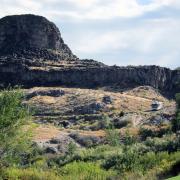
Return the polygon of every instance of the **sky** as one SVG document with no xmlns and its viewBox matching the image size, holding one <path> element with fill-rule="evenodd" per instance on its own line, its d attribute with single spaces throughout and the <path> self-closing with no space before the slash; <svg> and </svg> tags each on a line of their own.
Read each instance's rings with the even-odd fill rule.
<svg viewBox="0 0 180 180">
<path fill-rule="evenodd" d="M 41 15 L 54 22 L 58 27 L 65 42 L 71 49 L 73 53 L 82 59 L 92 59 L 97 60 L 109 65 L 117 65 L 121 66 L 132 65 L 159 65 L 173 69 L 180 66 L 180 0 L 0 0 L 0 18 L 7 15 L 22 14 L 32 14 Z"/>
</svg>

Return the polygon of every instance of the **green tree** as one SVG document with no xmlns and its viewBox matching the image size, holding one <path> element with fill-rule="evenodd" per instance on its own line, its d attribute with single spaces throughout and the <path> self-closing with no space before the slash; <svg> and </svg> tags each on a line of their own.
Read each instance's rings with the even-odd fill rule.
<svg viewBox="0 0 180 180">
<path fill-rule="evenodd" d="M 28 107 L 23 104 L 23 94 L 21 90 L 16 88 L 17 89 L 13 89 L 9 88 L 9 89 L 1 91 L 0 94 L 0 148 L 1 152 L 0 157 L 1 165 L 4 162 L 8 163 L 12 162 L 13 164 L 19 162 L 22 157 L 25 157 L 25 152 L 30 151 L 31 142 L 29 139 L 28 132 L 24 129 L 22 129 L 24 124 L 28 123 L 27 122 L 30 118 L 30 114 L 28 108 Z"/>
<path fill-rule="evenodd" d="M 177 93 L 175 97 L 176 97 L 177 108 L 176 117 L 172 122 L 172 130 L 175 132 L 180 131 L 180 93 Z"/>
</svg>

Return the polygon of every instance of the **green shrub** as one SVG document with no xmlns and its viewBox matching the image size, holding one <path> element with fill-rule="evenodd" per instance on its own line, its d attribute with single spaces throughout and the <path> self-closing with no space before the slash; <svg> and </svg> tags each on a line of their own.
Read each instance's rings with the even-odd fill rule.
<svg viewBox="0 0 180 180">
<path fill-rule="evenodd" d="M 74 161 L 74 156 L 69 155 L 66 155 L 62 156 L 58 156 L 51 158 L 48 159 L 48 166 L 51 167 L 56 166 L 60 167 L 70 163 Z"/>
<path fill-rule="evenodd" d="M 115 155 L 111 157 L 108 158 L 103 165 L 104 168 L 107 169 L 114 169 L 118 171 L 119 173 L 134 172 L 139 172 L 144 174 L 148 171 L 154 168 L 159 167 L 161 168 L 161 170 L 164 168 L 170 167 L 173 163 L 178 162 L 180 159 L 180 152 L 177 152 L 173 154 L 169 154 L 168 152 L 162 152 L 158 153 L 150 152 L 143 154 L 145 155 L 140 155 L 138 152 L 126 149 L 123 154 L 119 155 Z"/>
<path fill-rule="evenodd" d="M 59 180 L 63 179 L 58 176 L 53 172 L 49 170 L 44 171 L 39 169 L 33 168 L 22 169 L 18 168 L 8 168 L 1 171 L 0 178 L 4 179 L 15 180 Z"/>
<path fill-rule="evenodd" d="M 71 156 L 76 152 L 77 148 L 76 144 L 72 142 L 71 141 L 68 145 L 68 149 L 66 150 L 68 150 L 68 154 Z"/>
<path fill-rule="evenodd" d="M 98 129 L 106 129 L 110 127 L 111 126 L 111 122 L 109 117 L 107 115 L 103 115 L 102 118 L 102 120 L 99 120 L 98 125 Z"/>
<path fill-rule="evenodd" d="M 29 116 L 29 113 L 27 107 L 24 107 L 26 106 L 22 104 L 23 97 L 23 93 L 18 89 L 12 90 L 14 89 L 10 89 L 10 90 L 1 91 L 0 96 L 0 131 L 1 145 L 8 138 L 14 137 L 15 133 L 16 135 L 16 130 L 18 129 L 25 123 Z"/>
<path fill-rule="evenodd" d="M 77 142 L 83 146 L 88 147 L 92 147 L 97 145 L 101 143 L 101 138 L 97 137 L 98 136 L 88 135 L 82 135 L 77 133 L 74 133 L 70 134 L 71 139 L 72 138 Z"/>
<path fill-rule="evenodd" d="M 170 153 L 171 152 L 175 152 L 179 150 L 180 148 L 180 138 L 178 137 L 164 136 L 166 137 L 160 138 L 147 138 L 147 140 L 143 143 L 147 146 L 148 146 L 151 151 L 155 152 L 166 151 Z"/>
<path fill-rule="evenodd" d="M 172 125 L 172 129 L 175 133 L 176 132 L 180 131 L 180 109 L 178 109 L 176 114 L 176 118 L 174 120 L 173 118 Z"/>
<path fill-rule="evenodd" d="M 110 156 L 111 156 L 115 154 L 121 154 L 122 152 L 122 148 L 118 146 L 114 147 L 115 146 L 105 145 L 101 145 L 94 148 L 82 149 L 81 149 L 79 153 L 78 154 L 77 160 L 86 161 L 84 162 L 88 161 L 95 162 L 99 160 L 101 161 L 102 159 L 102 161 Z"/>
<path fill-rule="evenodd" d="M 23 104 L 23 94 L 20 89 L 9 89 L 0 92 L 0 141 L 1 155 L 0 157 L 1 163 L 19 163 L 23 159 L 23 163 L 25 163 L 29 157 L 28 157 L 31 152 L 31 146 L 32 144 L 30 140 L 29 132 L 22 129 L 24 124 L 26 124 L 30 118 L 30 115 L 28 107 Z"/>
<path fill-rule="evenodd" d="M 73 162 L 73 163 L 67 165 L 61 168 L 59 173 L 61 174 L 64 180 L 72 180 L 70 179 L 79 180 L 97 180 L 102 179 L 100 180 L 105 180 L 112 175 L 115 174 L 113 171 L 106 171 L 102 169 L 101 169 L 99 165 L 94 163 L 77 162 Z"/>
<path fill-rule="evenodd" d="M 114 118 L 113 125 L 114 127 L 119 129 L 127 126 L 131 124 L 132 123 L 130 119 L 122 119 L 124 120 L 120 119 L 116 118 L 115 120 Z"/>
<path fill-rule="evenodd" d="M 154 129 L 150 127 L 141 127 L 139 133 L 141 137 L 142 140 L 146 140 L 147 137 L 161 137 L 166 134 L 170 131 L 171 131 L 171 127 L 167 126 L 169 127 L 163 128 L 163 127 L 158 129 Z"/>
<path fill-rule="evenodd" d="M 180 93 L 177 93 L 176 96 L 177 110 L 176 114 L 176 118 L 174 118 L 174 120 L 172 122 L 172 130 L 175 132 L 180 131 Z"/>
<path fill-rule="evenodd" d="M 137 142 L 137 138 L 129 134 L 129 131 L 126 131 L 124 138 L 124 144 L 127 145 L 131 145 Z"/>
<path fill-rule="evenodd" d="M 106 132 L 106 139 L 108 143 L 109 144 L 113 146 L 121 145 L 120 144 L 120 136 L 119 132 L 115 129 L 114 128 L 112 129 L 107 129 Z"/>
<path fill-rule="evenodd" d="M 119 173 L 123 173 L 127 171 L 133 171 L 138 168 L 139 156 L 138 154 L 130 150 L 126 150 L 125 152 L 120 155 L 115 155 L 111 157 L 108 158 L 103 165 L 104 168 L 108 170 L 108 169 L 112 168 L 118 170 Z"/>
<path fill-rule="evenodd" d="M 178 107 L 180 107 L 180 93 L 177 93 L 175 96 Z"/>
</svg>

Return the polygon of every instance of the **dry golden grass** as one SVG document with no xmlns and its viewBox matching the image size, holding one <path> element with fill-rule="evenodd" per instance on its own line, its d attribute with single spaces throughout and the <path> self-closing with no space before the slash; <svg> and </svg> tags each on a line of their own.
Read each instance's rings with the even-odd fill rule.
<svg viewBox="0 0 180 180">
<path fill-rule="evenodd" d="M 47 96 L 35 96 L 37 97 L 33 97 L 31 100 L 31 102 L 42 104 L 48 104 L 46 105 L 55 104 L 57 100 L 53 97 Z"/>
<path fill-rule="evenodd" d="M 63 111 L 73 110 L 74 107 L 78 105 L 87 105 L 93 102 L 102 102 L 103 97 L 105 96 L 109 96 L 113 99 L 113 103 L 109 105 L 107 105 L 107 111 L 111 111 L 118 112 L 122 111 L 127 112 L 144 112 L 150 110 L 151 108 L 152 99 L 157 97 L 163 101 L 165 106 L 168 105 L 173 105 L 173 102 L 171 102 L 166 99 L 162 96 L 161 96 L 154 91 L 148 92 L 148 89 L 146 93 L 147 97 L 142 95 L 141 92 L 135 93 L 137 92 L 132 90 L 133 91 L 125 93 L 115 92 L 110 92 L 102 90 L 83 89 L 77 88 L 67 88 L 57 87 L 49 88 L 45 87 L 41 87 L 39 88 L 35 88 L 31 89 L 31 91 L 35 91 L 42 90 L 47 91 L 50 89 L 60 89 L 65 91 L 65 95 L 64 95 L 60 97 L 40 96 L 33 97 L 33 98 L 29 100 L 29 102 L 38 106 L 39 105 L 46 107 L 47 106 L 52 109 L 56 109 L 63 114 Z M 135 92 L 133 96 L 132 92 Z M 145 91 L 144 89 L 143 92 Z"/>
<path fill-rule="evenodd" d="M 161 94 L 157 92 L 158 91 L 152 88 L 153 87 L 145 86 L 141 86 L 127 91 L 124 93 L 128 95 L 140 97 L 152 100 L 153 99 L 155 99 L 159 101 L 166 102 L 166 100 Z"/>
<path fill-rule="evenodd" d="M 106 105 L 106 109 L 98 113 L 107 114 L 113 114 L 118 115 L 121 111 L 126 112 L 132 112 L 133 116 L 131 121 L 132 123 L 131 127 L 120 129 L 121 134 L 125 134 L 128 128 L 129 133 L 135 136 L 139 133 L 138 128 L 138 123 L 143 122 L 150 117 L 155 115 L 159 112 L 150 112 L 151 108 L 152 99 L 155 98 L 161 100 L 164 104 L 165 108 L 173 107 L 170 112 L 168 109 L 167 113 L 174 114 L 175 105 L 175 101 L 169 101 L 152 89 L 148 90 L 142 88 L 138 89 L 137 88 L 130 91 L 124 93 L 118 92 L 114 92 L 106 91 L 102 89 L 95 90 L 91 89 L 70 88 L 60 87 L 36 87 L 29 90 L 25 90 L 30 92 L 39 91 L 62 90 L 66 93 L 64 95 L 59 97 L 45 96 L 36 96 L 28 100 L 28 104 L 29 103 L 33 105 L 38 109 L 39 107 L 43 115 L 44 112 L 43 119 L 47 118 L 46 117 L 46 112 L 58 113 L 56 121 L 60 121 L 64 119 L 62 117 L 71 116 L 75 114 L 74 107 L 79 106 L 85 106 L 93 102 L 97 102 L 102 103 L 103 97 L 106 96 L 110 96 L 112 99 L 112 104 Z M 60 134 L 65 133 L 66 135 L 76 130 L 68 129 L 59 129 L 53 126 L 41 125 L 33 130 L 35 140 L 52 139 L 50 138 L 56 137 Z M 89 135 L 93 136 L 104 137 L 106 132 L 102 130 L 96 131 L 82 131 L 78 130 L 77 132 L 85 136 L 90 136 Z M 76 125 L 77 127 L 80 125 Z M 77 115 L 81 114 L 76 114 Z"/>
<path fill-rule="evenodd" d="M 37 141 L 38 140 L 42 140 L 40 141 L 45 140 L 49 140 L 56 137 L 60 134 L 60 130 L 57 128 L 53 126 L 49 125 L 41 125 L 37 127 L 33 130 L 32 134 L 33 132 L 33 140 Z"/>
<path fill-rule="evenodd" d="M 106 133 L 105 132 L 104 130 L 93 131 L 79 130 L 65 129 L 61 132 L 64 132 L 66 134 L 67 133 L 68 134 L 73 133 L 77 133 L 84 136 L 93 136 L 100 137 L 104 137 Z"/>
<path fill-rule="evenodd" d="M 104 130 L 100 130 L 96 131 L 78 131 L 80 135 L 87 136 L 93 136 L 100 137 L 104 137 L 106 133 L 105 132 Z"/>
<path fill-rule="evenodd" d="M 139 128 L 135 127 L 132 127 L 128 128 L 123 128 L 119 130 L 122 135 L 125 135 L 128 131 L 128 134 L 132 136 L 136 136 L 139 135 Z"/>
</svg>

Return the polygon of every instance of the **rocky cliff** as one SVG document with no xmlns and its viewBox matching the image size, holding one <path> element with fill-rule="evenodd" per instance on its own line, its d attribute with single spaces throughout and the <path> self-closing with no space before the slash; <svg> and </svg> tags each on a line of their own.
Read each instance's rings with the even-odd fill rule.
<svg viewBox="0 0 180 180">
<path fill-rule="evenodd" d="M 75 58 L 68 46 L 64 42 L 62 38 L 59 30 L 54 23 L 50 22 L 45 18 L 40 16 L 30 15 L 18 15 L 14 16 L 8 16 L 0 19 L 0 55 L 11 55 L 29 58 L 35 57 L 38 58 L 45 58 L 54 60 L 56 59 L 67 59 Z M 63 58 L 59 55 L 63 55 Z"/>
<path fill-rule="evenodd" d="M 149 85 L 155 88 L 165 91 L 171 91 L 176 92 L 180 91 L 180 71 L 156 66 L 121 67 L 113 66 L 107 66 L 93 60 L 80 60 L 75 56 L 64 42 L 57 27 L 54 24 L 43 17 L 31 15 L 20 15 L 18 16 L 10 16 L 0 19 L 0 83 L 4 85 L 12 84 L 13 85 L 22 85 L 30 87 L 35 86 L 41 86 L 60 85 L 84 87 L 92 87 L 112 85 L 119 85 L 123 88 L 141 85 Z"/>
</svg>

